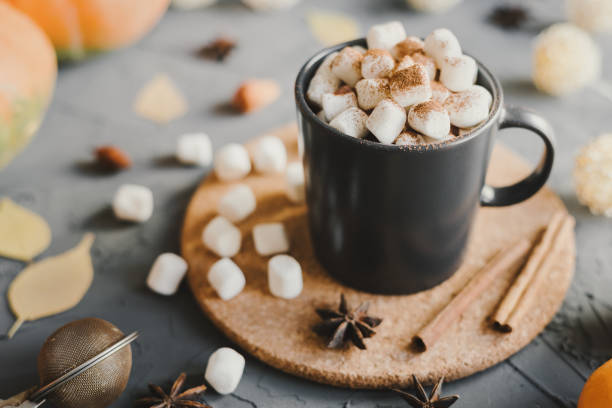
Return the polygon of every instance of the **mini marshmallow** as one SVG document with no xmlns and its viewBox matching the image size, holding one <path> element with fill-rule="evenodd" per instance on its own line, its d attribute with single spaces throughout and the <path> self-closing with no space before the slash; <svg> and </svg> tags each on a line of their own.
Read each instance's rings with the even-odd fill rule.
<svg viewBox="0 0 612 408">
<path fill-rule="evenodd" d="M 378 104 L 368 118 L 366 122 L 367 127 L 382 144 L 392 144 L 393 142 L 404 128 L 406 120 L 406 113 L 405 109 L 390 99 L 385 99 Z"/>
<path fill-rule="evenodd" d="M 580 89 L 598 79 L 601 73 L 602 65 L 602 58 L 600 49 L 597 44 L 587 32 L 569 23 L 557 23 L 546 29 L 536 37 L 533 54 L 533 80 L 537 89 L 552 95 L 563 95 Z"/>
<path fill-rule="evenodd" d="M 209 270 L 207 277 L 209 284 L 214 288 L 218 295 L 223 300 L 228 300 L 239 294 L 244 288 L 246 281 L 242 270 L 229 258 L 222 258 L 214 263 Z"/>
<path fill-rule="evenodd" d="M 316 116 L 322 121 L 326 123 L 327 123 L 325 112 L 322 110 L 318 112 Z"/>
<path fill-rule="evenodd" d="M 462 55 L 462 50 L 458 40 L 452 32 L 445 28 L 441 28 L 435 30 L 426 37 L 424 47 L 425 53 L 434 59 L 437 65 L 441 66 L 445 57 L 458 57 Z"/>
<path fill-rule="evenodd" d="M 363 55 L 364 54 L 367 52 L 367 49 L 361 46 L 357 45 L 356 46 L 352 46 L 353 49 L 357 51 L 361 54 Z"/>
<path fill-rule="evenodd" d="M 351 91 L 351 92 L 340 94 L 336 94 L 328 93 L 323 95 L 322 102 L 323 110 L 327 121 L 331 120 L 344 111 L 352 107 L 358 107 L 356 94 Z"/>
<path fill-rule="evenodd" d="M 282 172 L 285 170 L 287 159 L 287 152 L 284 143 L 276 136 L 267 135 L 260 138 L 255 147 L 253 154 L 253 160 L 256 170 L 261 173 L 277 173 Z"/>
<path fill-rule="evenodd" d="M 229 143 L 219 149 L 215 155 L 214 162 L 214 170 L 217 177 L 222 181 L 229 181 L 241 179 L 250 173 L 251 169 L 251 162 L 248 152 L 245 147 L 240 144 L 234 143 Z"/>
<path fill-rule="evenodd" d="M 256 198 L 251 188 L 244 184 L 238 184 L 232 188 L 222 196 L 217 207 L 218 213 L 233 223 L 241 221 L 248 217 L 256 208 Z"/>
<path fill-rule="evenodd" d="M 465 91 L 451 94 L 445 102 L 445 107 L 449 114 L 451 124 L 460 128 L 469 128 L 478 124 L 485 120 L 489 116 L 489 111 L 492 101 L 492 97 L 486 89 L 479 85 L 475 85 Z"/>
<path fill-rule="evenodd" d="M 253 229 L 253 237 L 256 251 L 261 255 L 264 256 L 285 252 L 289 250 L 289 242 L 283 223 L 266 223 L 256 225 Z"/>
<path fill-rule="evenodd" d="M 387 50 L 371 49 L 366 52 L 361 63 L 361 75 L 365 78 L 384 78 L 389 76 L 392 72 L 395 66 L 395 61 L 391 54 Z"/>
<path fill-rule="evenodd" d="M 391 53 L 395 59 L 399 61 L 405 56 L 410 56 L 418 52 L 422 52 L 424 49 L 424 42 L 420 38 L 413 36 L 409 36 L 402 41 L 398 43 L 391 49 Z"/>
<path fill-rule="evenodd" d="M 222 216 L 216 216 L 205 227 L 202 234 L 202 241 L 208 248 L 221 257 L 231 257 L 237 254 L 240 250 L 242 237 L 240 230 L 224 217 Z"/>
<path fill-rule="evenodd" d="M 343 133 L 352 137 L 361 138 L 365 137 L 367 133 L 366 121 L 368 118 L 367 114 L 358 108 L 349 108 L 335 117 L 329 124 L 331 126 Z"/>
<path fill-rule="evenodd" d="M 172 253 L 163 253 L 157 257 L 152 267 L 151 268 L 146 282 L 148 287 L 153 291 L 159 294 L 168 296 L 176 293 L 181 282 L 187 270 L 188 266 L 185 260 L 179 256 Z"/>
<path fill-rule="evenodd" d="M 332 62 L 339 52 L 334 52 L 327 56 L 321 64 L 309 84 L 307 92 L 307 98 L 312 102 L 320 106 L 321 106 L 323 93 L 332 93 L 336 91 L 340 85 L 341 81 L 337 76 L 332 73 L 331 68 Z"/>
<path fill-rule="evenodd" d="M 393 100 L 401 106 L 406 107 L 429 100 L 432 94 L 429 77 L 424 67 L 419 64 L 414 64 L 407 68 L 396 72 L 390 77 L 390 92 Z"/>
<path fill-rule="evenodd" d="M 210 138 L 204 133 L 183 134 L 178 140 L 177 145 L 176 157 L 178 161 L 185 164 L 196 165 L 204 167 L 208 166 L 212 163 L 213 155 L 213 150 Z"/>
<path fill-rule="evenodd" d="M 150 218 L 153 212 L 154 203 L 152 191 L 147 187 L 139 185 L 127 184 L 123 184 L 117 191 L 113 199 L 112 206 L 115 215 L 118 219 L 135 222 L 145 222 Z"/>
<path fill-rule="evenodd" d="M 286 185 L 286 193 L 289 200 L 295 203 L 300 203 L 304 202 L 305 198 L 305 182 L 304 171 L 303 166 L 301 162 L 293 162 L 288 165 L 286 171 L 285 175 Z"/>
<path fill-rule="evenodd" d="M 372 26 L 369 30 L 366 37 L 367 41 L 368 49 L 378 49 L 389 50 L 398 43 L 406 38 L 406 33 L 403 24 L 398 21 L 394 21 L 386 23 Z"/>
<path fill-rule="evenodd" d="M 373 78 L 371 79 L 363 79 L 358 82 L 355 87 L 357 94 L 359 107 L 365 110 L 373 109 L 381 100 L 390 98 L 389 83 L 388 79 L 384 78 Z"/>
<path fill-rule="evenodd" d="M 408 129 L 399 135 L 397 139 L 394 142 L 395 145 L 404 146 L 414 146 L 428 144 L 424 137 L 420 134 L 412 130 Z"/>
<path fill-rule="evenodd" d="M 408 123 L 412 128 L 426 136 L 436 139 L 443 139 L 447 137 L 450 131 L 450 120 L 449 115 L 442 105 L 434 101 L 430 100 L 419 104 L 413 105 L 410 109 L 408 115 Z"/>
<path fill-rule="evenodd" d="M 436 81 L 432 81 L 430 85 L 431 85 L 432 93 L 432 100 L 433 100 L 443 105 L 446 100 L 450 95 L 450 91 L 443 85 L 440 82 Z"/>
<path fill-rule="evenodd" d="M 226 347 L 222 347 L 213 352 L 209 358 L 205 372 L 205 380 L 220 394 L 230 394 L 236 390 L 243 374 L 245 363 L 245 358 L 233 349 Z"/>
<path fill-rule="evenodd" d="M 476 80 L 478 69 L 476 62 L 474 59 L 466 55 L 462 55 L 458 57 L 445 57 L 441 66 L 440 82 L 450 90 L 454 92 L 458 92 L 466 90 L 472 86 Z"/>
<path fill-rule="evenodd" d="M 395 68 L 396 72 L 407 68 L 411 66 L 416 63 L 415 62 L 411 56 L 406 55 L 400 59 Z"/>
<path fill-rule="evenodd" d="M 351 87 L 355 85 L 355 83 L 361 79 L 361 64 L 364 57 L 363 55 L 351 47 L 344 47 L 331 62 L 331 71 L 336 77 L 340 79 Z"/>
<path fill-rule="evenodd" d="M 421 53 L 416 53 L 412 55 L 412 60 L 416 63 L 422 65 L 427 73 L 430 81 L 436 80 L 437 67 L 434 59 Z"/>
<path fill-rule="evenodd" d="M 303 288 L 302 270 L 298 261 L 289 255 L 276 255 L 269 260 L 268 265 L 268 283 L 270 292 L 275 296 L 286 299 L 292 299 L 299 296 Z"/>
</svg>

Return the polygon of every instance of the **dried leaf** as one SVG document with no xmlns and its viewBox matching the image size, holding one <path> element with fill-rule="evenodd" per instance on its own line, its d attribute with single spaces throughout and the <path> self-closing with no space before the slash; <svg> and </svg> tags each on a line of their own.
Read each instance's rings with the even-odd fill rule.
<svg viewBox="0 0 612 408">
<path fill-rule="evenodd" d="M 35 320 L 63 312 L 77 305 L 86 293 L 92 283 L 94 271 L 90 255 L 90 249 L 94 240 L 94 235 L 90 233 L 85 235 L 79 244 L 74 248 L 62 254 L 48 258 L 28 266 L 10 284 L 7 297 L 11 308 L 17 319 L 8 334 L 9 339 L 13 336 L 23 322 Z"/>
<path fill-rule="evenodd" d="M 319 11 L 308 13 L 307 19 L 310 29 L 315 37 L 324 45 L 329 46 L 359 38 L 359 27 L 356 21 L 350 17 L 343 14 Z"/>
<path fill-rule="evenodd" d="M 0 200 L 0 256 L 25 261 L 30 261 L 48 247 L 51 241 L 51 231 L 48 224 L 43 218 L 29 210 L 15 203 L 6 197 L 5 199 Z"/>
<path fill-rule="evenodd" d="M 142 88 L 137 97 L 134 104 L 134 111 L 143 117 L 157 123 L 164 124 L 184 115 L 188 111 L 188 106 L 185 99 L 171 79 L 166 74 L 158 74 L 148 83 Z"/>
</svg>

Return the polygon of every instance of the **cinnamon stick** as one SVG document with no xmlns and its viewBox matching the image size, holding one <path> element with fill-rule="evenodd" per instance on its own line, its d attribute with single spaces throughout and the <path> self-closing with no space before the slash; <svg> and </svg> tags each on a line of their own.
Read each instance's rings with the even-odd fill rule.
<svg viewBox="0 0 612 408">
<path fill-rule="evenodd" d="M 512 313 L 503 324 L 502 329 L 509 332 L 513 330 L 521 321 L 528 311 L 532 310 L 534 303 L 541 288 L 546 284 L 546 280 L 550 275 L 551 269 L 555 266 L 558 259 L 558 255 L 562 248 L 564 243 L 568 240 L 572 233 L 575 223 L 574 217 L 566 216 L 554 239 L 551 249 L 542 262 L 531 282 L 526 289 Z"/>
<path fill-rule="evenodd" d="M 492 283 L 497 277 L 506 271 L 527 255 L 531 245 L 529 239 L 521 239 L 521 240 L 498 252 L 469 282 L 438 314 L 435 318 L 413 337 L 412 344 L 415 349 L 420 352 L 424 352 L 430 347 L 441 337 L 448 327 L 460 317 L 465 311 Z"/>
<path fill-rule="evenodd" d="M 532 280 L 542 261 L 550 251 L 554 240 L 565 217 L 565 211 L 557 211 L 552 217 L 548 224 L 540 241 L 534 248 L 525 265 L 520 272 L 500 304 L 496 312 L 492 318 L 495 327 L 504 331 L 508 330 L 504 325 L 513 311 L 516 307 L 525 289 Z"/>
</svg>

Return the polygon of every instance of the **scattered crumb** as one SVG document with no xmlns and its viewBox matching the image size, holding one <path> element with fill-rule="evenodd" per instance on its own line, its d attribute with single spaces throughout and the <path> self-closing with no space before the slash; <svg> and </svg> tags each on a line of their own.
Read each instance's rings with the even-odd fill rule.
<svg viewBox="0 0 612 408">
<path fill-rule="evenodd" d="M 139 115 L 154 122 L 161 124 L 165 124 L 187 113 L 188 107 L 186 100 L 169 77 L 165 74 L 157 74 L 154 78 L 147 83 L 140 91 L 137 96 L 133 106 L 134 111 Z"/>
<path fill-rule="evenodd" d="M 236 41 L 230 37 L 220 36 L 210 42 L 197 51 L 197 56 L 208 59 L 213 59 L 219 62 L 223 62 L 227 58 L 231 52 L 236 46 Z"/>
<path fill-rule="evenodd" d="M 115 171 L 120 170 L 126 169 L 131 167 L 131 159 L 127 154 L 117 147 L 109 145 L 101 146 L 96 148 L 94 152 L 97 161 L 100 166 L 106 169 Z"/>
<path fill-rule="evenodd" d="M 309 13 L 306 18 L 311 31 L 316 38 L 324 45 L 329 46 L 355 39 L 359 37 L 359 28 L 357 22 L 351 17 L 341 14 L 333 12 L 314 11 Z"/>
</svg>

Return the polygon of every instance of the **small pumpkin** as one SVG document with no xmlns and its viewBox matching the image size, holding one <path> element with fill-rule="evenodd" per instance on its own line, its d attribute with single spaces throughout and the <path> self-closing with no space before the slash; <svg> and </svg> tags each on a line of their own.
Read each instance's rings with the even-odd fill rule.
<svg viewBox="0 0 612 408">
<path fill-rule="evenodd" d="M 612 359 L 597 369 L 588 379 L 580 395 L 578 403 L 578 408 L 608 408 L 612 407 Z"/>
<path fill-rule="evenodd" d="M 90 54 L 106 51 L 128 45 L 136 41 L 146 34 L 158 21 L 166 11 L 170 0 L 0 0 L 8 2 L 32 18 L 48 35 L 55 47 L 59 60 L 78 60 Z"/>
<path fill-rule="evenodd" d="M 0 168 L 6 165 L 27 143 L 38 129 L 54 89 L 57 72 L 57 64 L 54 49 L 44 32 L 25 15 L 6 4 L 0 1 L 0 164 Z"/>
</svg>

